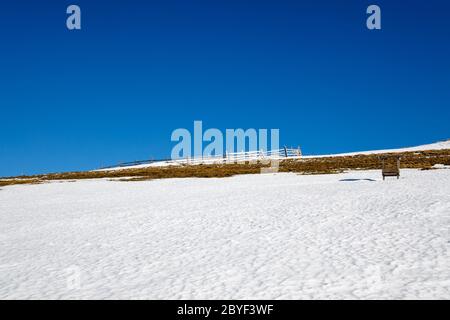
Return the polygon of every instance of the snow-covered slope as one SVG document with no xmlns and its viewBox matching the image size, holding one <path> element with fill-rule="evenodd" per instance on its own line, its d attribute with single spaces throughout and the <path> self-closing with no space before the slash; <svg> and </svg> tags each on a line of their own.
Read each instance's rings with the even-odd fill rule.
<svg viewBox="0 0 450 320">
<path fill-rule="evenodd" d="M 158 161 L 150 163 L 136 165 L 124 166 L 112 167 L 95 170 L 93 171 L 112 171 L 130 169 L 136 169 L 152 167 L 156 167 L 175 166 L 180 165 L 179 163 L 172 161 Z"/>
<path fill-rule="evenodd" d="M 357 155 L 364 154 L 362 155 L 373 154 L 391 153 L 410 152 L 418 151 L 439 150 L 450 149 L 450 140 L 445 140 L 447 141 L 442 141 L 430 144 L 421 145 L 419 146 L 402 148 L 392 149 L 365 151 L 345 153 L 336 154 L 322 155 L 312 155 L 304 156 L 304 158 L 330 157 L 335 156 L 346 156 Z"/>
<path fill-rule="evenodd" d="M 361 171 L 332 175 L 301 176 L 292 173 L 257 175 L 244 175 L 219 179 L 171 179 L 137 182 L 123 182 L 100 180 L 10 186 L 0 189 L 0 298 L 89 298 L 210 299 L 389 298 L 450 299 L 450 169 L 425 171 L 402 170 L 401 180 L 392 179 L 381 181 L 379 171 Z"/>
<path fill-rule="evenodd" d="M 301 158 L 309 159 L 313 158 L 330 157 L 344 156 L 361 155 L 389 153 L 395 153 L 413 151 L 438 150 L 446 149 L 450 149 L 450 140 L 449 140 L 423 145 L 412 147 L 393 149 L 378 150 L 343 153 L 338 154 L 316 155 L 305 155 Z M 136 169 L 150 167 L 156 167 L 180 165 L 182 163 L 175 161 L 159 161 L 148 164 L 143 164 L 128 166 L 121 166 L 115 167 L 96 170 L 94 171 L 112 171 L 128 169 Z M 251 157 L 246 160 L 255 159 L 260 159 L 258 158 L 251 158 Z M 277 155 L 277 159 L 283 160 L 283 157 L 279 158 Z M 219 163 L 221 159 L 219 156 Z"/>
</svg>

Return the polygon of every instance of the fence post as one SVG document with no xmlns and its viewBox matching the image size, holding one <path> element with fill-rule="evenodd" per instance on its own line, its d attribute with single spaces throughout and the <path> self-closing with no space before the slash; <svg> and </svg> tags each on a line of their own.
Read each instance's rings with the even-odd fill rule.
<svg viewBox="0 0 450 320">
<path fill-rule="evenodd" d="M 284 147 L 284 151 L 286 159 L 287 157 L 287 149 L 285 145 Z"/>
</svg>

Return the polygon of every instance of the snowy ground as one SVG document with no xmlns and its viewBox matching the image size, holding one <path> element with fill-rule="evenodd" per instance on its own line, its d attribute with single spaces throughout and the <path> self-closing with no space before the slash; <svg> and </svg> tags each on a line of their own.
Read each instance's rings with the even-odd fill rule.
<svg viewBox="0 0 450 320">
<path fill-rule="evenodd" d="M 79 298 L 220 299 L 386 298 L 390 299 L 427 298 L 450 299 L 450 169 L 425 171 L 403 170 L 401 179 L 381 180 L 380 171 L 361 171 L 332 175 L 305 176 L 293 174 L 244 175 L 219 179 L 171 179 L 137 182 L 99 180 L 11 186 L 0 189 L 0 298 Z"/>
<path fill-rule="evenodd" d="M 447 140 L 434 143 L 411 147 L 403 148 L 379 150 L 363 151 L 345 153 L 321 155 L 303 155 L 302 158 L 307 159 L 342 156 L 366 155 L 375 154 L 408 152 L 438 150 L 450 149 L 450 140 Z M 178 161 L 177 159 L 173 161 L 160 161 L 136 165 L 124 166 L 111 167 L 95 170 L 92 171 L 114 171 L 128 169 L 138 169 L 150 167 L 180 166 L 185 160 Z M 223 159 L 221 156 L 216 157 L 193 160 L 194 161 L 205 163 L 222 163 Z M 258 153 L 252 152 L 251 155 L 247 155 L 246 160 L 252 159 L 255 160 L 260 160 L 261 158 Z M 281 159 L 279 153 L 274 156 L 265 157 L 265 159 L 272 158 L 282 160 L 287 159 L 282 156 Z M 298 156 L 292 157 L 289 158 L 298 158 Z"/>
<path fill-rule="evenodd" d="M 364 151 L 353 152 L 336 154 L 322 155 L 312 155 L 304 156 L 304 158 L 311 158 L 330 157 L 343 156 L 364 155 L 377 154 L 390 153 L 394 153 L 409 152 L 420 151 L 441 150 L 450 149 L 450 139 L 445 141 L 441 141 L 434 143 L 417 146 L 411 147 L 391 149 Z"/>
</svg>

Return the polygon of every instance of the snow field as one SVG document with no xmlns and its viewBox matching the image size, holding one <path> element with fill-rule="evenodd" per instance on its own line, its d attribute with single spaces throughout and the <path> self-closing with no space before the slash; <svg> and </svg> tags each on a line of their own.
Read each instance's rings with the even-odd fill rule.
<svg viewBox="0 0 450 320">
<path fill-rule="evenodd" d="M 358 171 L 328 175 L 303 175 L 284 173 L 204 179 L 198 178 L 126 182 L 99 180 L 9 186 L 0 189 L 0 298 L 73 299 L 93 298 L 98 299 L 128 298 L 147 299 L 377 299 L 450 299 L 450 169 L 425 171 L 403 170 L 401 178 L 382 181 L 380 171 Z"/>
</svg>

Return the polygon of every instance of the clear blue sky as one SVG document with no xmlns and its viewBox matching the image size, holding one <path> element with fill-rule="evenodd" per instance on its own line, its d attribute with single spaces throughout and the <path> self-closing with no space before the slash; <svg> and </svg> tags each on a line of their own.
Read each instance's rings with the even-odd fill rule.
<svg viewBox="0 0 450 320">
<path fill-rule="evenodd" d="M 182 127 L 191 128 L 194 120 L 202 120 L 205 128 L 280 128 L 280 144 L 302 146 L 304 153 L 329 153 L 415 145 L 450 138 L 450 2 L 443 0 L 413 1 L 298 1 L 234 0 L 86 1 L 15 0 L 0 2 L 0 176 L 89 169 L 126 160 L 169 157 L 174 143 L 169 140 L 172 130 Z M 369 4 L 378 4 L 382 10 L 382 31 L 370 31 L 365 27 L 366 9 Z M 82 9 L 82 31 L 66 30 L 66 6 L 77 3 Z"/>
</svg>

